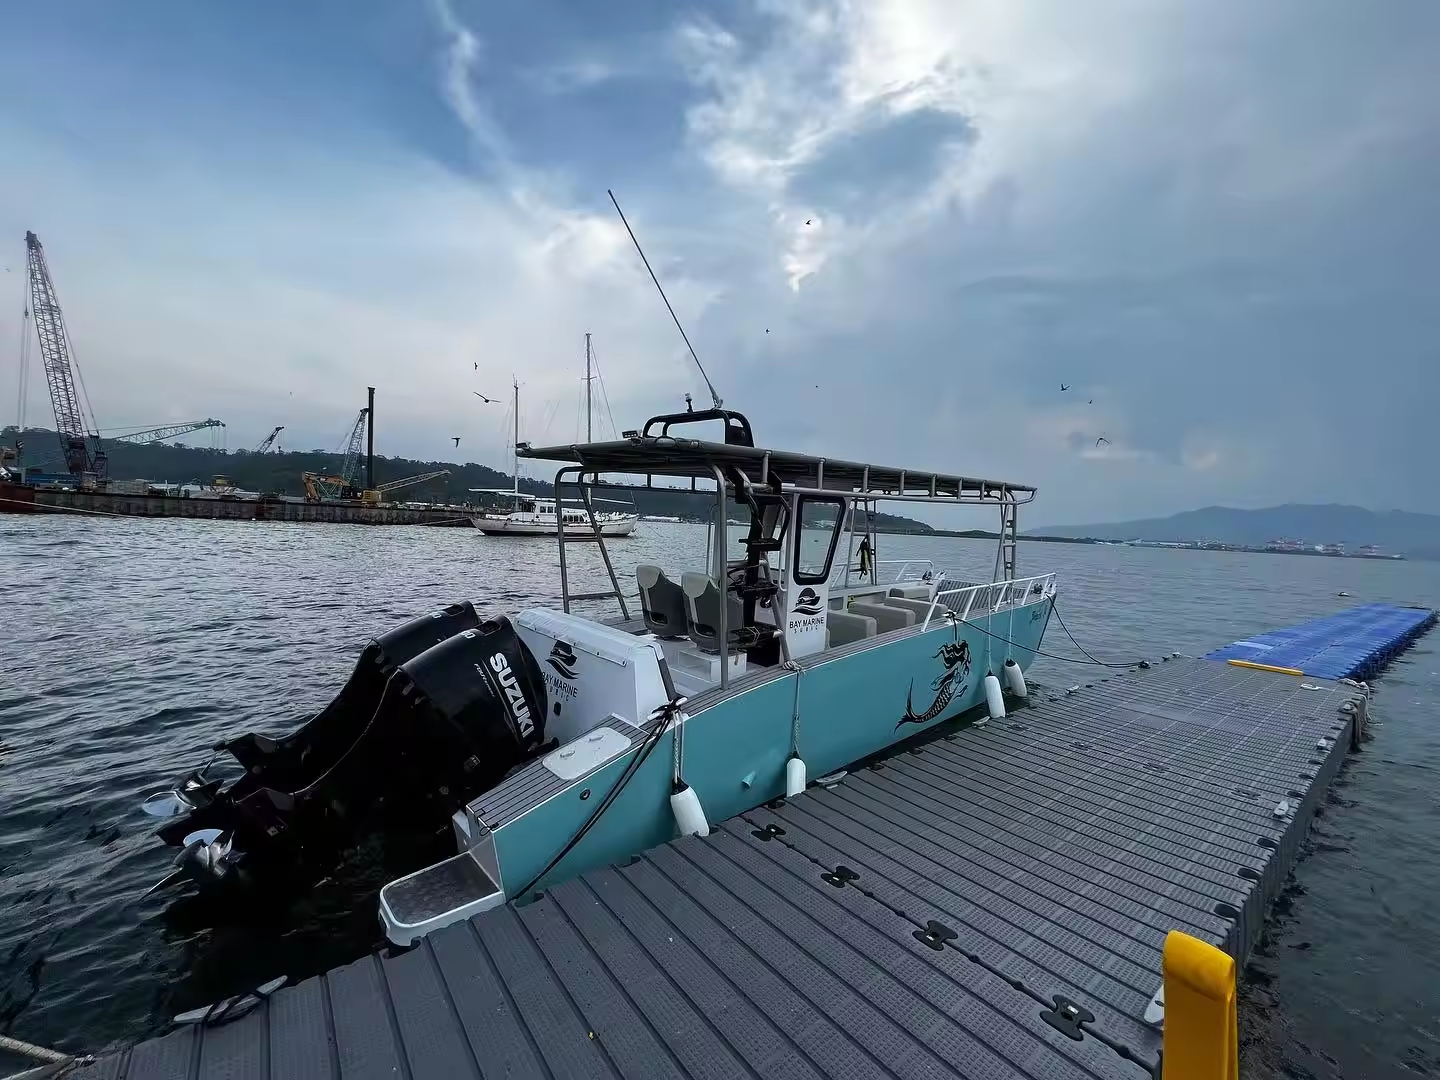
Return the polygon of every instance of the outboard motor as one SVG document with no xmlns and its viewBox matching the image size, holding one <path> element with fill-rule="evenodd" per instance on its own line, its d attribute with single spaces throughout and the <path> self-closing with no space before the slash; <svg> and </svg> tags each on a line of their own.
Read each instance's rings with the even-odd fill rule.
<svg viewBox="0 0 1440 1080">
<path fill-rule="evenodd" d="M 481 623 L 471 603 L 465 601 L 414 619 L 372 640 L 362 653 L 349 680 L 331 704 L 294 733 L 278 740 L 251 733 L 223 742 L 219 748 L 229 751 L 259 785 L 289 792 L 306 786 L 329 769 L 347 751 L 372 716 L 388 681 L 397 668 L 433 646 Z"/>
<path fill-rule="evenodd" d="M 376 713 L 375 724 L 399 737 L 377 738 L 365 746 L 366 753 L 379 751 L 384 757 L 363 767 L 384 768 L 391 793 L 422 801 L 440 799 L 451 806 L 437 819 L 444 822 L 455 807 L 488 790 L 544 746 L 547 700 L 545 685 L 538 663 L 507 618 L 501 617 L 455 635 L 404 664 L 390 680 Z M 392 807 L 396 817 L 409 816 L 410 807 Z"/>
<path fill-rule="evenodd" d="M 153 795 L 144 806 L 158 817 L 173 806 L 180 811 L 157 832 L 168 843 L 181 849 L 189 873 L 170 876 L 204 882 L 208 870 L 216 881 L 249 879 L 271 862 L 323 873 L 340 853 L 369 832 L 401 822 L 441 828 L 454 810 L 489 788 L 543 747 L 547 699 L 538 665 L 506 617 L 482 623 L 467 602 L 415 620 L 371 642 L 339 697 L 293 735 L 278 739 L 249 734 L 223 744 L 248 771 L 224 790 L 198 770 L 174 791 Z M 226 845 L 223 860 L 195 847 L 197 839 Z"/>
</svg>

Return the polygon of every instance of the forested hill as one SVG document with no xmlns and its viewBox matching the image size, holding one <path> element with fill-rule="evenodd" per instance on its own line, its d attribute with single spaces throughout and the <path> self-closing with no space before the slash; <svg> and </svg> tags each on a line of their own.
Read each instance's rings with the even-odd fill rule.
<svg viewBox="0 0 1440 1080">
<path fill-rule="evenodd" d="M 243 450 L 230 451 L 174 444 L 105 442 L 112 479 L 139 479 L 167 483 L 210 482 L 219 474 L 244 490 L 303 496 L 301 473 L 335 474 L 343 466 L 343 456 L 330 450 L 294 451 L 259 455 Z M 379 484 L 448 468 L 449 475 L 394 492 L 393 501 L 426 501 L 475 504 L 495 501 L 471 494 L 470 489 L 510 489 L 514 482 L 512 476 L 482 465 L 375 456 L 375 482 Z M 634 492 L 634 502 L 640 513 L 702 520 L 710 513 L 711 496 L 679 491 Z M 28 428 L 22 436 L 28 464 L 44 463 L 49 471 L 60 471 L 58 439 L 52 431 Z M 932 532 L 930 525 L 908 518 L 878 514 L 875 521 L 880 531 Z M 539 495 L 553 495 L 553 483 L 521 477 L 520 490 Z M 17 430 L 12 426 L 0 431 L 0 443 L 13 446 Z M 616 498 L 629 503 L 629 493 L 617 493 Z M 536 463 L 536 468 L 554 470 L 555 465 Z"/>
</svg>

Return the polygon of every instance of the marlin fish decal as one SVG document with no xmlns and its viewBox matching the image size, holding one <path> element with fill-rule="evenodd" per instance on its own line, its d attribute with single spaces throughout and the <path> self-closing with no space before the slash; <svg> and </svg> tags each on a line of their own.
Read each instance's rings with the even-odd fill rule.
<svg viewBox="0 0 1440 1080">
<path fill-rule="evenodd" d="M 924 724 L 939 716 L 956 696 L 964 694 L 968 685 L 965 681 L 970 673 L 971 659 L 968 642 L 962 641 L 943 644 L 934 656 L 944 662 L 944 671 L 931 683 L 931 689 L 937 693 L 930 706 L 922 713 L 918 714 L 914 711 L 913 694 L 913 678 L 907 697 L 906 713 L 896 725 L 896 729 L 905 724 Z"/>
</svg>

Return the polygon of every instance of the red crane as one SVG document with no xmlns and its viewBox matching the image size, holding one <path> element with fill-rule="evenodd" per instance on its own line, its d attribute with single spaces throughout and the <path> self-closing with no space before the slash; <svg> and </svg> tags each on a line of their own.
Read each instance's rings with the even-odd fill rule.
<svg viewBox="0 0 1440 1080">
<path fill-rule="evenodd" d="M 41 243 L 33 231 L 26 232 L 30 310 L 37 333 L 58 434 L 67 469 L 78 481 L 87 484 L 106 479 L 107 459 L 88 402 L 82 411 L 81 398 L 84 389 Z"/>
</svg>

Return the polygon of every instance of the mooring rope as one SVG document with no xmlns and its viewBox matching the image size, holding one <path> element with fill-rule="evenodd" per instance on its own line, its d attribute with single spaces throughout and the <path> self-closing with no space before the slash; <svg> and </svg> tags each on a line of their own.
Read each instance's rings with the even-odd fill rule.
<svg viewBox="0 0 1440 1080">
<path fill-rule="evenodd" d="M 72 1055 L 53 1050 L 4 1035 L 0 1035 L 0 1049 L 13 1054 L 39 1061 L 46 1064 L 63 1064 L 78 1060 Z"/>
<path fill-rule="evenodd" d="M 799 663 L 793 660 L 787 660 L 780 665 L 782 669 L 792 672 L 795 677 L 792 707 L 791 744 L 790 748 L 792 756 L 798 756 L 799 752 L 800 718 L 799 699 L 800 689 L 800 679 L 804 670 Z"/>
<path fill-rule="evenodd" d="M 1097 659 L 1083 647 L 1069 630 L 1052 598 L 1052 608 L 1062 628 L 1076 648 L 1092 663 L 1101 666 L 1127 667 L 1135 664 L 1108 664 Z"/>
<path fill-rule="evenodd" d="M 957 623 L 962 623 L 977 630 L 988 637 L 1038 656 L 1084 666 L 1095 666 L 1120 669 L 1136 667 L 1149 664 L 1145 659 L 1120 663 L 1099 661 L 1084 650 L 1065 627 L 1062 618 L 1060 623 L 1072 641 L 1089 659 L 1079 659 L 1046 652 L 1014 641 L 1002 635 L 997 634 L 978 624 L 965 619 L 952 611 L 951 614 Z M 1052 609 L 1059 619 L 1059 613 L 1052 600 Z"/>
</svg>

